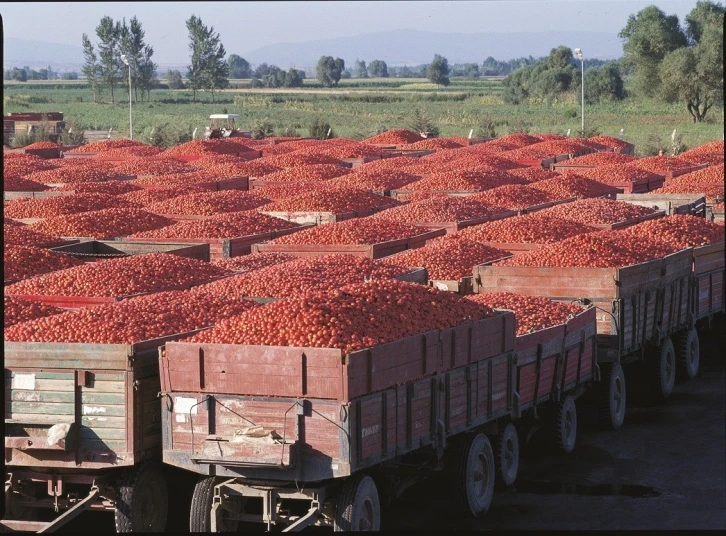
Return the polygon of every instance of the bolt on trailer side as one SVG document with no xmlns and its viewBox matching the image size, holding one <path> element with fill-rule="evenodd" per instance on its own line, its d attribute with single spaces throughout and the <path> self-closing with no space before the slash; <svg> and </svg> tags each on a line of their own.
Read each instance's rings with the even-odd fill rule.
<svg viewBox="0 0 726 536">
<path fill-rule="evenodd" d="M 5 424 L 6 514 L 0 525 L 13 530 L 54 530 L 84 510 L 117 510 L 123 486 L 141 476 L 165 489 L 153 464 L 161 462 L 161 431 L 159 401 L 158 347 L 173 338 L 188 335 L 180 334 L 130 345 L 116 344 L 4 342 L 6 409 Z M 28 515 L 12 516 L 42 508 L 67 511 L 51 522 L 43 523 L 27 520 Z M 125 521 L 138 528 L 141 521 L 137 513 L 130 514 Z M 167 514 L 163 513 L 151 529 L 163 530 Z M 138 493 L 132 485 L 128 494 Z"/>
</svg>

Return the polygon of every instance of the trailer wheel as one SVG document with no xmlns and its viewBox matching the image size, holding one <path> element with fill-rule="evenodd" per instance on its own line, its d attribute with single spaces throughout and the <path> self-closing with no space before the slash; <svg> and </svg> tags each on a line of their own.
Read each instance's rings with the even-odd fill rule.
<svg viewBox="0 0 726 536">
<path fill-rule="evenodd" d="M 575 448 L 577 433 L 577 412 L 574 398 L 569 395 L 562 399 L 558 404 L 554 413 L 553 432 L 553 437 L 557 450 L 565 454 L 570 454 Z"/>
<path fill-rule="evenodd" d="M 486 514 L 490 506 L 493 497 L 496 471 L 495 457 L 489 439 L 482 433 L 467 434 L 459 446 L 455 468 L 456 490 L 459 502 L 466 512 L 475 517 L 480 517 Z"/>
<path fill-rule="evenodd" d="M 674 347 L 670 337 L 666 337 L 663 341 L 661 345 L 656 348 L 652 355 L 651 367 L 651 391 L 654 398 L 658 401 L 665 400 L 673 391 L 675 383 L 676 359 Z"/>
<path fill-rule="evenodd" d="M 676 371 L 678 380 L 683 382 L 691 380 L 695 378 L 698 372 L 700 359 L 700 350 L 699 337 L 695 328 L 690 329 L 679 334 L 676 344 L 676 354 L 677 366 Z"/>
<path fill-rule="evenodd" d="M 223 480 L 217 477 L 212 477 L 202 476 L 199 479 L 193 491 L 190 510 L 190 532 L 211 532 L 212 528 L 211 523 L 211 517 L 215 486 Z M 217 523 L 217 532 L 237 532 L 238 526 L 238 521 L 229 519 L 226 510 L 222 509 L 218 516 Z"/>
<path fill-rule="evenodd" d="M 627 403 L 626 396 L 626 388 L 624 372 L 620 363 L 600 363 L 601 375 L 601 381 L 598 387 L 598 420 L 601 425 L 607 429 L 617 430 L 623 425 L 625 417 Z"/>
<path fill-rule="evenodd" d="M 497 438 L 496 445 L 495 461 L 496 467 L 496 479 L 504 486 L 511 486 L 516 480 L 518 471 L 519 457 L 519 451 L 518 436 L 516 428 L 513 423 L 508 423 L 502 432 Z"/>
<path fill-rule="evenodd" d="M 344 483 L 337 500 L 334 525 L 334 531 L 340 532 L 345 531 L 380 531 L 381 510 L 378 492 L 374 481 L 370 476 L 358 475 L 350 478 Z"/>
<path fill-rule="evenodd" d="M 168 510 L 168 492 L 165 478 L 159 467 L 155 464 L 146 463 L 136 468 L 126 471 L 118 482 L 119 494 L 115 509 L 115 524 L 117 533 L 136 532 L 165 532 Z"/>
</svg>

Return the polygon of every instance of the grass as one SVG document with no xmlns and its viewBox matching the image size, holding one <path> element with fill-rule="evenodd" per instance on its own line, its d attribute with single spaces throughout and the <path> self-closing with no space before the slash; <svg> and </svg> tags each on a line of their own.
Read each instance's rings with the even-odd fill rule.
<svg viewBox="0 0 726 536">
<path fill-rule="evenodd" d="M 324 89 L 314 80 L 306 80 L 303 89 L 231 89 L 216 94 L 214 104 L 210 93 L 199 92 L 197 104 L 192 102 L 192 92 L 188 90 L 153 90 L 150 101 L 132 105 L 135 137 L 146 139 L 152 128 L 172 128 L 190 133 L 196 128 L 202 131 L 212 113 L 240 113 L 243 117 L 241 128 L 248 128 L 255 120 L 270 120 L 277 132 L 291 127 L 303 135 L 314 117 L 319 116 L 329 122 L 338 136 L 360 138 L 369 136 L 383 129 L 406 127 L 415 109 L 422 109 L 440 129 L 441 136 L 466 135 L 483 117 L 497 125 L 497 135 L 508 133 L 508 124 L 528 125 L 531 132 L 551 132 L 576 135 L 580 129 L 580 106 L 573 97 L 559 102 L 518 105 L 503 104 L 501 79 L 456 79 L 446 88 L 435 86 L 421 79 L 342 79 L 339 88 Z M 653 135 L 668 141 L 674 128 L 679 131 L 686 146 L 691 147 L 723 137 L 723 108 L 712 110 L 708 123 L 693 124 L 684 106 L 637 99 L 627 99 L 622 102 L 585 106 L 586 128 L 595 127 L 600 133 L 615 136 L 623 129 L 625 139 L 642 148 Z M 6 81 L 4 85 L 4 112 L 40 111 L 63 111 L 67 121 L 72 121 L 84 130 L 107 130 L 111 127 L 121 135 L 128 135 L 128 96 L 121 88 L 116 91 L 117 104 L 93 103 L 92 91 L 81 82 L 14 83 Z M 249 81 L 233 80 L 230 85 L 245 85 Z M 104 92 L 102 100 L 110 100 L 109 92 Z"/>
</svg>

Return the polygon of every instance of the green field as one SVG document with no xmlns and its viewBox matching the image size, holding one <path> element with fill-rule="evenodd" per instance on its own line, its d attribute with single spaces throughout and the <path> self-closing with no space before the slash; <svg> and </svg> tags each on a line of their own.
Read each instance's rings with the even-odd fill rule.
<svg viewBox="0 0 726 536">
<path fill-rule="evenodd" d="M 483 118 L 495 123 L 498 136 L 523 127 L 533 132 L 577 133 L 580 128 L 580 107 L 573 96 L 559 102 L 519 105 L 503 104 L 501 79 L 456 79 L 445 89 L 421 79 L 357 79 L 341 80 L 339 88 L 324 89 L 314 80 L 306 80 L 303 89 L 247 89 L 247 80 L 231 80 L 231 89 L 216 93 L 214 104 L 210 92 L 199 92 L 195 104 L 190 90 L 153 90 L 150 102 L 133 103 L 134 137 L 147 140 L 152 128 L 191 132 L 196 128 L 203 130 L 211 113 L 240 113 L 243 117 L 241 128 L 248 128 L 255 120 L 269 120 L 277 132 L 290 127 L 305 135 L 311 119 L 318 115 L 331 124 L 335 135 L 362 139 L 382 130 L 407 126 L 414 111 L 420 108 L 439 127 L 442 136 L 457 135 L 466 136 Z M 688 148 L 723 137 L 723 108 L 712 111 L 707 123 L 693 124 L 684 106 L 628 98 L 622 102 L 585 106 L 586 128 L 596 128 L 600 133 L 615 136 L 624 128 L 624 139 L 636 144 L 639 153 L 655 135 L 664 142 L 669 141 L 672 130 L 676 128 Z M 4 82 L 4 112 L 41 111 L 62 111 L 67 120 L 86 130 L 107 130 L 111 127 L 121 135 L 128 134 L 128 102 L 125 90 L 116 89 L 116 105 L 93 103 L 92 91 L 81 82 L 42 81 L 23 83 Z M 110 101 L 110 94 L 105 90 L 101 99 Z"/>
</svg>

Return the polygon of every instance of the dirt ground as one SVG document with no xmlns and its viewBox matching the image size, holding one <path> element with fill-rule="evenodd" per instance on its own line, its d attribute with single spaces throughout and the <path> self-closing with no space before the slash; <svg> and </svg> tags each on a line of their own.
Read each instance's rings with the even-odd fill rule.
<svg viewBox="0 0 726 536">
<path fill-rule="evenodd" d="M 624 426 L 618 432 L 603 432 L 585 425 L 586 415 L 580 411 L 580 427 L 575 451 L 569 456 L 542 455 L 536 443 L 525 446 L 517 482 L 513 488 L 496 494 L 489 512 L 483 519 L 467 519 L 452 513 L 455 505 L 446 486 L 434 480 L 425 481 L 410 489 L 384 512 L 382 529 L 394 530 L 581 529 L 726 529 L 726 361 L 723 348 L 712 335 L 701 337 L 701 363 L 698 377 L 689 383 L 677 385 L 674 393 L 665 403 L 655 406 L 633 405 L 633 392 L 640 388 L 629 384 L 629 405 Z M 189 491 L 196 477 L 174 472 L 167 532 L 188 532 Z M 85 513 L 65 527 L 60 532 L 114 532 L 113 516 L 106 513 Z"/>
</svg>

